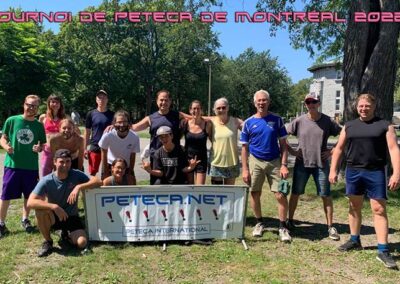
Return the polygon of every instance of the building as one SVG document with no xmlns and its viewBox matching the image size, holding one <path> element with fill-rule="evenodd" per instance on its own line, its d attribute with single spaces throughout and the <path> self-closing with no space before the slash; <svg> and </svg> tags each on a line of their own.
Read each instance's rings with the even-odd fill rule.
<svg viewBox="0 0 400 284">
<path fill-rule="evenodd" d="M 342 84 L 342 79 L 343 75 L 340 62 L 325 62 L 327 63 L 316 64 L 307 69 L 309 71 L 313 74 L 313 81 L 310 87 L 310 93 L 314 93 L 319 96 L 321 103 L 321 112 L 339 121 L 342 117 L 344 109 L 344 94 Z"/>
</svg>

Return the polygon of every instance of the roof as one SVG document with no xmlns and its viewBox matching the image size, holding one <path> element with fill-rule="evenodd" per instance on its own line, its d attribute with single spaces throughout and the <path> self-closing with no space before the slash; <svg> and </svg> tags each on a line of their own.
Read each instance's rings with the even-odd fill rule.
<svg viewBox="0 0 400 284">
<path fill-rule="evenodd" d="M 307 70 L 311 72 L 318 71 L 316 70 L 327 68 L 333 67 L 339 70 L 341 69 L 342 62 L 340 61 L 328 61 L 330 62 L 325 62 L 317 64 L 314 65 L 308 68 Z"/>
</svg>

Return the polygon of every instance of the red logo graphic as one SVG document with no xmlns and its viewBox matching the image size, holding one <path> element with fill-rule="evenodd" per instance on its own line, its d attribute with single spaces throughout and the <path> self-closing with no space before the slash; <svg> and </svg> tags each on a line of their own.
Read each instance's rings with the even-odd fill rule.
<svg viewBox="0 0 400 284">
<path fill-rule="evenodd" d="M 147 222 L 151 221 L 150 220 L 148 216 L 148 211 L 146 210 L 144 210 L 143 213 L 146 218 Z"/>
<path fill-rule="evenodd" d="M 186 220 L 185 217 L 183 209 L 180 209 L 179 211 L 181 216 L 182 216 L 184 222 Z"/>
<path fill-rule="evenodd" d="M 213 209 L 213 213 L 215 217 L 216 220 L 220 219 L 218 217 L 217 210 L 215 209 Z"/>
</svg>

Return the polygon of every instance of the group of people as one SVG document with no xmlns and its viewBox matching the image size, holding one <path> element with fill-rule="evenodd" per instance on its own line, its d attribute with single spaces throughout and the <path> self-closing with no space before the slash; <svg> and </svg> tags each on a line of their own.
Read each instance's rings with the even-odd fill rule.
<svg viewBox="0 0 400 284">
<path fill-rule="evenodd" d="M 281 241 L 289 242 L 296 227 L 294 216 L 300 195 L 304 193 L 309 177 L 313 176 L 318 195 L 321 196 L 327 224 L 327 235 L 334 240 L 341 240 L 333 222 L 333 204 L 329 185 L 336 182 L 342 155 L 346 151 L 346 194 L 349 198 L 349 219 L 351 238 L 338 249 L 344 251 L 362 248 L 360 240 L 361 210 L 365 194 L 369 197 L 378 241 L 378 259 L 390 268 L 397 268 L 396 264 L 389 252 L 388 243 L 388 224 L 386 210 L 386 189 L 395 190 L 400 184 L 400 154 L 394 129 L 390 123 L 375 116 L 376 100 L 371 94 L 363 94 L 358 97 L 355 106 L 360 117 L 346 123 L 343 128 L 326 115 L 320 112 L 320 99 L 314 95 L 306 95 L 304 102 L 308 112 L 285 125 L 281 117 L 269 111 L 272 99 L 266 90 L 258 90 L 254 95 L 255 114 L 244 121 L 229 115 L 229 104 L 226 98 L 216 99 L 213 110 L 216 116 L 203 116 L 201 104 L 197 99 L 190 104 L 188 114 L 171 109 L 172 99 L 167 89 L 156 92 L 157 111 L 131 126 L 128 112 L 122 110 L 115 113 L 108 109 L 108 95 L 103 89 L 96 93 L 97 108 L 89 112 L 86 118 L 83 138 L 75 122 L 66 116 L 61 99 L 56 96 L 50 96 L 47 101 L 47 111 L 37 121 L 36 117 L 40 100 L 35 94 L 27 96 L 24 103 L 24 113 L 7 119 L 0 142 L 6 153 L 3 187 L 0 203 L 0 237 L 6 233 L 5 219 L 10 200 L 19 198 L 24 194 L 22 225 L 28 233 L 34 230 L 28 218 L 30 209 L 35 209 L 38 227 L 45 240 L 39 252 L 40 257 L 50 253 L 53 245 L 49 229 L 61 229 L 63 238 L 83 249 L 87 243 L 86 234 L 78 216 L 77 201 L 79 191 L 103 185 L 136 185 L 134 169 L 136 154 L 140 152 L 139 136 L 135 133 L 149 128 L 150 143 L 142 157 L 142 168 L 150 174 L 150 184 L 205 184 L 207 171 L 213 184 L 233 185 L 240 174 L 238 139 L 241 146 L 242 179 L 250 187 L 250 205 L 257 221 L 252 233 L 253 237 L 261 237 L 264 230 L 264 222 L 262 216 L 261 195 L 264 185 L 272 191 L 278 204 L 279 236 Z M 289 201 L 287 190 L 282 190 L 288 175 L 288 153 L 296 157 L 293 173 L 293 186 Z M 387 150 L 390 156 L 393 172 L 387 184 L 386 180 Z M 298 148 L 292 148 L 286 139 L 289 134 L 298 137 Z M 328 146 L 328 138 L 340 134 L 338 142 L 332 150 Z M 42 151 L 41 166 L 41 179 L 38 184 L 38 153 Z M 88 158 L 88 175 L 83 173 L 83 158 Z M 210 156 L 207 149 L 207 139 L 211 142 Z M 101 179 L 95 177 L 102 165 Z M 180 142 L 182 135 L 185 139 L 185 145 L 181 147 Z"/>
</svg>

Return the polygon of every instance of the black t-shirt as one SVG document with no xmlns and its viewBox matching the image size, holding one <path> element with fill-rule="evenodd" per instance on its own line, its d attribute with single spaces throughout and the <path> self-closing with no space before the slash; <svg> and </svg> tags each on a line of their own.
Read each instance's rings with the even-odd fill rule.
<svg viewBox="0 0 400 284">
<path fill-rule="evenodd" d="M 85 124 L 85 128 L 92 130 L 90 141 L 90 150 L 94 152 L 100 152 L 101 150 L 98 144 L 101 138 L 106 127 L 112 124 L 114 113 L 113 111 L 108 110 L 104 112 L 100 112 L 96 109 L 90 111 L 87 115 Z"/>
<path fill-rule="evenodd" d="M 345 124 L 346 137 L 347 141 L 346 159 L 348 167 L 372 170 L 382 169 L 387 163 L 387 152 L 388 152 L 386 136 L 390 122 L 377 117 L 376 117 L 371 120 L 366 122 L 361 120 L 358 118 L 354 120 L 350 121 Z"/>
<path fill-rule="evenodd" d="M 180 145 L 175 145 L 174 149 L 170 152 L 166 152 L 162 146 L 154 153 L 153 166 L 153 170 L 160 170 L 163 172 L 163 176 L 161 179 L 161 184 L 184 184 L 186 180 L 186 174 L 181 171 L 188 165 L 188 161 L 184 152 Z"/>
</svg>

